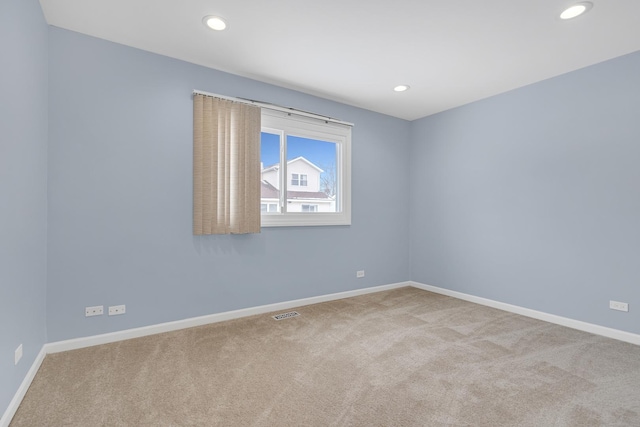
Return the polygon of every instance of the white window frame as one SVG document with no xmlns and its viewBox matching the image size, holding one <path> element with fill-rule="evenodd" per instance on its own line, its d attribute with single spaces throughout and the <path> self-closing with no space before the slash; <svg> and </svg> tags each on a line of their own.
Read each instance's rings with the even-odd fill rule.
<svg viewBox="0 0 640 427">
<path fill-rule="evenodd" d="M 339 212 L 286 212 L 287 204 L 287 190 L 290 185 L 288 181 L 286 144 L 281 143 L 280 152 L 280 212 L 276 213 L 261 214 L 262 227 L 297 226 L 351 225 L 351 126 L 344 124 L 326 121 L 262 108 L 262 132 L 280 135 L 281 141 L 286 139 L 288 135 L 335 143 L 337 148 L 336 153 L 336 169 L 338 185 L 335 203 Z"/>
</svg>

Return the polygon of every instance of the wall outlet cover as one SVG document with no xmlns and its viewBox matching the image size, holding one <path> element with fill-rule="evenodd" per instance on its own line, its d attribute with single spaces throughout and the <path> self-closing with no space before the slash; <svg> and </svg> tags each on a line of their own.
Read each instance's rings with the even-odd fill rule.
<svg viewBox="0 0 640 427">
<path fill-rule="evenodd" d="M 109 316 L 125 314 L 126 312 L 126 306 L 124 305 L 120 305 L 116 306 L 110 306 L 108 312 Z"/>
<path fill-rule="evenodd" d="M 615 301 L 614 301 L 610 301 L 609 306 L 610 309 L 626 312 L 629 312 L 628 303 Z"/>
<path fill-rule="evenodd" d="M 103 314 L 103 306 L 101 305 L 102 306 L 97 306 L 85 307 L 85 316 L 88 317 L 94 316 L 98 316 Z"/>
</svg>

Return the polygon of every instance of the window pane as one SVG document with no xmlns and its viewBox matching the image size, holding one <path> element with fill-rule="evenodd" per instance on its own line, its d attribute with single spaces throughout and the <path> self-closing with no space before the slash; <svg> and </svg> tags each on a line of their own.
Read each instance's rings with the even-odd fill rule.
<svg viewBox="0 0 640 427">
<path fill-rule="evenodd" d="M 261 212 L 277 212 L 277 206 L 279 205 L 280 169 L 280 135 L 266 132 L 261 132 L 261 167 L 262 171 L 261 178 Z M 276 207 L 274 210 L 272 206 Z"/>
<path fill-rule="evenodd" d="M 291 179 L 287 181 L 292 183 L 292 187 L 287 189 L 287 212 L 339 212 L 336 204 L 337 182 L 337 143 L 288 135 L 287 140 L 287 173 Z"/>
<path fill-rule="evenodd" d="M 267 211 L 261 214 L 262 227 L 283 226 L 306 226 L 351 225 L 351 127 L 347 124 L 334 123 L 263 108 L 262 113 L 262 200 L 267 206 Z M 271 204 L 275 205 L 276 212 L 272 211 Z"/>
</svg>

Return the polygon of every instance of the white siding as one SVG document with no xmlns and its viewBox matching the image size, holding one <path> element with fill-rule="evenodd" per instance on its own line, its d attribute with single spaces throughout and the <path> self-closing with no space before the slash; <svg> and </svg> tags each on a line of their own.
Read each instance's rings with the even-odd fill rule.
<svg viewBox="0 0 640 427">
<path fill-rule="evenodd" d="M 279 170 L 270 170 L 262 173 L 262 180 L 268 182 L 277 189 L 279 189 Z"/>
<path fill-rule="evenodd" d="M 289 191 L 303 191 L 316 192 L 320 191 L 320 174 L 319 170 L 312 166 L 304 160 L 300 159 L 289 162 L 287 166 L 288 188 Z M 297 173 L 299 177 L 302 174 L 307 175 L 307 186 L 298 186 L 292 185 L 292 175 Z"/>
</svg>

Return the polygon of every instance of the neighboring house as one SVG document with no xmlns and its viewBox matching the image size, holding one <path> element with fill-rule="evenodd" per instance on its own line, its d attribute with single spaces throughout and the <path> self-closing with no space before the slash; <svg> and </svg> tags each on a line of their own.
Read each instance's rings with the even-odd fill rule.
<svg viewBox="0 0 640 427">
<path fill-rule="evenodd" d="M 287 162 L 287 212 L 336 212 L 335 197 L 330 196 L 321 190 L 321 175 L 324 171 L 304 157 L 298 157 Z M 280 212 L 279 202 L 280 194 L 280 168 L 278 164 L 262 169 L 261 182 L 261 212 Z"/>
</svg>

